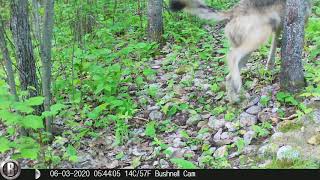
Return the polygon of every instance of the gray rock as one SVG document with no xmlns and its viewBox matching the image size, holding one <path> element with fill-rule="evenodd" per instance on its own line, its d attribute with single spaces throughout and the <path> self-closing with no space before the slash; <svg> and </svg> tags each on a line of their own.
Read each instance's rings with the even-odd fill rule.
<svg viewBox="0 0 320 180">
<path fill-rule="evenodd" d="M 207 125 L 208 122 L 206 121 L 200 121 L 197 125 L 198 128 L 201 128 Z"/>
<path fill-rule="evenodd" d="M 261 122 L 265 122 L 270 120 L 272 116 L 272 115 L 271 111 L 270 113 L 267 109 L 263 111 L 258 113 L 258 120 Z"/>
<path fill-rule="evenodd" d="M 273 88 L 270 84 L 269 86 L 267 86 L 263 87 L 260 91 L 261 91 L 261 95 L 263 96 L 267 96 L 272 92 Z"/>
<path fill-rule="evenodd" d="M 147 111 L 149 111 L 160 110 L 160 107 L 158 106 L 147 106 Z"/>
<path fill-rule="evenodd" d="M 273 107 L 271 110 L 272 113 L 274 114 L 278 112 L 279 108 L 277 107 Z"/>
<path fill-rule="evenodd" d="M 203 114 L 201 115 L 202 119 L 208 119 L 212 116 L 211 115 L 210 113 L 205 113 L 207 114 Z"/>
<path fill-rule="evenodd" d="M 154 167 L 150 165 L 146 164 L 147 165 L 142 165 L 142 166 L 138 168 L 142 169 L 154 169 Z"/>
<path fill-rule="evenodd" d="M 292 146 L 286 145 L 288 146 L 284 146 L 280 148 L 279 149 L 277 152 L 277 160 L 282 160 L 291 161 L 298 160 L 300 158 L 300 154 L 298 150 L 294 149 Z"/>
<path fill-rule="evenodd" d="M 190 148 L 190 150 L 194 151 L 198 150 L 198 146 L 196 145 L 192 145 Z"/>
<path fill-rule="evenodd" d="M 229 158 L 234 158 L 240 155 L 240 153 L 238 152 L 234 152 L 227 157 Z"/>
<path fill-rule="evenodd" d="M 314 118 L 312 119 L 314 119 L 316 123 L 320 123 L 320 110 L 318 110 L 314 111 L 313 115 L 314 113 Z"/>
<path fill-rule="evenodd" d="M 184 142 L 181 141 L 181 138 L 175 138 L 173 141 L 173 147 L 177 148 L 180 147 L 184 146 Z"/>
<path fill-rule="evenodd" d="M 145 155 L 145 153 L 140 151 L 141 150 L 136 149 L 138 148 L 136 147 L 131 150 L 132 152 L 131 153 L 135 156 L 140 156 Z"/>
<path fill-rule="evenodd" d="M 203 89 L 204 91 L 208 91 L 210 89 L 211 85 L 209 84 L 203 84 Z"/>
<path fill-rule="evenodd" d="M 115 168 L 119 166 L 119 161 L 117 160 L 113 161 L 112 162 L 107 164 L 106 167 L 107 169 L 111 169 Z"/>
<path fill-rule="evenodd" d="M 162 67 L 158 65 L 154 65 L 153 67 L 152 65 L 152 69 L 160 69 Z"/>
<path fill-rule="evenodd" d="M 255 125 L 257 122 L 257 117 L 253 115 L 249 114 L 245 112 L 244 111 L 241 115 L 240 113 L 240 126 L 243 127 Z"/>
<path fill-rule="evenodd" d="M 203 87 L 203 79 L 201 79 L 195 78 L 194 81 L 194 85 L 197 87 Z"/>
<path fill-rule="evenodd" d="M 185 81 L 189 81 L 193 79 L 191 75 L 190 74 L 186 74 L 185 76 L 184 74 L 181 80 L 182 82 Z"/>
<path fill-rule="evenodd" d="M 258 150 L 258 146 L 254 145 L 250 145 L 246 146 L 243 150 L 243 154 L 247 155 L 251 155 L 255 154 Z"/>
<path fill-rule="evenodd" d="M 258 104 L 259 100 L 260 102 L 260 97 L 257 97 L 255 98 L 251 101 L 248 103 L 247 107 L 250 107 L 255 105 Z"/>
<path fill-rule="evenodd" d="M 222 129 L 221 129 L 217 132 L 219 133 L 216 133 L 213 139 L 215 145 L 217 146 L 221 146 L 231 144 L 233 140 L 233 134 L 229 132 L 223 132 L 222 134 Z"/>
<path fill-rule="evenodd" d="M 215 147 L 210 147 L 208 151 L 209 151 L 209 154 L 214 154 L 214 152 L 218 149 Z"/>
<path fill-rule="evenodd" d="M 216 158 L 221 158 L 226 156 L 227 154 L 228 156 L 228 149 L 226 145 L 225 145 L 221 147 L 220 147 L 215 151 L 213 156 Z"/>
<path fill-rule="evenodd" d="M 230 139 L 225 139 L 223 140 L 216 140 L 214 143 L 215 145 L 219 147 L 222 146 L 231 144 L 233 141 Z"/>
<path fill-rule="evenodd" d="M 83 163 L 89 161 L 93 160 L 92 159 L 92 156 L 89 154 L 79 154 L 78 157 L 78 163 Z"/>
<path fill-rule="evenodd" d="M 168 169 L 170 167 L 168 162 L 163 159 L 160 159 L 159 164 L 160 168 L 164 169 Z"/>
<path fill-rule="evenodd" d="M 222 119 L 218 119 L 213 116 L 211 117 L 210 117 L 208 122 L 208 126 L 214 130 L 219 130 L 219 129 L 224 127 L 226 122 L 226 121 Z"/>
<path fill-rule="evenodd" d="M 255 137 L 256 133 L 253 131 L 249 131 L 245 133 L 243 137 L 245 144 L 247 145 L 251 144 L 252 139 Z"/>
<path fill-rule="evenodd" d="M 159 111 L 156 110 L 152 111 L 149 115 L 149 119 L 154 120 L 162 120 L 163 116 L 163 114 Z"/>
<path fill-rule="evenodd" d="M 222 133 L 220 138 L 224 140 L 226 139 L 230 139 L 231 141 L 232 135 L 230 132 L 224 132 Z"/>
<path fill-rule="evenodd" d="M 227 122 L 226 121 L 225 126 L 228 130 L 229 132 L 233 132 L 237 130 L 237 128 L 235 124 L 231 122 Z"/>
<path fill-rule="evenodd" d="M 215 134 L 213 138 L 215 142 L 216 141 L 221 139 L 222 129 L 221 127 L 216 134 Z"/>
<path fill-rule="evenodd" d="M 159 163 L 159 161 L 154 161 L 153 163 L 153 167 L 156 167 Z"/>
<path fill-rule="evenodd" d="M 201 119 L 201 116 L 198 114 L 193 114 L 195 115 L 191 115 L 188 119 L 186 123 L 188 125 L 197 125 Z"/>
<path fill-rule="evenodd" d="M 275 142 L 279 140 L 283 139 L 284 133 L 281 132 L 277 132 L 273 134 L 270 139 L 271 141 Z"/>
<path fill-rule="evenodd" d="M 271 143 L 272 144 L 267 144 L 259 148 L 258 153 L 259 157 L 264 158 L 272 158 L 276 157 L 278 149 L 279 149 L 279 145 Z"/>
<path fill-rule="evenodd" d="M 259 106 L 252 106 L 246 110 L 247 113 L 252 115 L 256 115 L 261 111 L 261 107 Z"/>
<path fill-rule="evenodd" d="M 197 135 L 197 139 L 200 139 L 206 141 L 210 140 L 211 136 L 212 136 L 211 133 L 205 132 L 206 133 L 201 133 Z"/>
</svg>

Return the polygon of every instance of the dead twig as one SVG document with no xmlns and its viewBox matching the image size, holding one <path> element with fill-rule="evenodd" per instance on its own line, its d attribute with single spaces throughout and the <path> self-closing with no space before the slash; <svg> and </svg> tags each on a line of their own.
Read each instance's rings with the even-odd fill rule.
<svg viewBox="0 0 320 180">
<path fill-rule="evenodd" d="M 138 117 L 133 117 L 133 119 L 135 119 L 145 121 L 149 121 L 149 120 L 144 118 Z"/>
<path fill-rule="evenodd" d="M 294 114 L 290 116 L 285 118 L 279 118 L 282 120 L 292 120 L 298 117 L 298 115 L 296 114 Z"/>
</svg>

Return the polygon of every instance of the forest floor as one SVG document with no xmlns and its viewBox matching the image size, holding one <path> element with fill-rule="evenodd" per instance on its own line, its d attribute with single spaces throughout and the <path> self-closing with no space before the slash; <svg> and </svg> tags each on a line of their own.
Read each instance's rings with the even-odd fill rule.
<svg viewBox="0 0 320 180">
<path fill-rule="evenodd" d="M 320 154 L 319 145 L 319 129 L 309 129 L 314 126 L 320 127 L 320 105 L 315 105 L 316 109 L 311 117 L 305 117 L 307 124 L 302 123 L 296 119 L 296 106 L 284 106 L 279 103 L 276 97 L 280 90 L 277 69 L 270 72 L 261 72 L 265 64 L 265 57 L 260 56 L 258 52 L 254 53 L 242 74 L 245 89 L 243 101 L 237 105 L 229 105 L 225 93 L 223 68 L 225 68 L 224 55 L 218 52 L 221 47 L 222 31 L 223 26 L 219 24 L 215 26 L 207 25 L 203 27 L 212 34 L 215 40 L 213 56 L 222 60 L 216 63 L 206 60 L 199 60 L 196 55 L 192 55 L 193 61 L 183 58 L 188 53 L 185 49 L 181 49 L 181 57 L 177 57 L 180 61 L 172 61 L 172 45 L 168 42 L 162 49 L 162 54 L 145 64 L 145 68 L 151 68 L 156 71 L 156 75 L 150 78 L 146 90 L 142 91 L 137 91 L 134 86 L 130 92 L 138 106 L 138 110 L 133 118 L 129 120 L 129 133 L 124 144 L 120 146 L 114 145 L 115 133 L 113 128 L 100 129 L 98 138 L 85 137 L 80 140 L 80 147 L 77 151 L 78 162 L 73 164 L 67 161 L 59 164 L 58 168 L 166 168 L 189 167 L 212 168 L 251 168 L 275 167 L 279 166 L 273 164 L 275 160 L 283 158 L 294 159 L 300 156 L 303 166 L 315 167 L 311 162 L 319 160 L 306 153 Z M 63 136 L 54 141 L 51 146 L 55 154 L 59 154 L 70 141 L 69 137 Z M 77 129 L 67 129 L 62 118 L 56 121 L 56 128 L 60 131 L 72 131 L 77 134 Z M 291 128 L 296 134 L 303 133 L 295 139 L 290 140 Z M 306 99 L 304 104 L 316 104 L 317 99 Z M 34 161 L 26 161 L 24 167 L 33 167 Z M 216 81 L 219 85 L 212 85 L 212 81 Z M 5 158 L 9 157 L 11 153 L 7 153 Z M 295 144 L 295 142 L 305 142 L 301 144 Z M 304 160 L 308 159 L 307 166 Z M 188 108 L 183 107 L 188 103 Z M 310 140 L 312 137 L 315 141 Z M 209 111 L 210 107 L 213 111 Z"/>
</svg>

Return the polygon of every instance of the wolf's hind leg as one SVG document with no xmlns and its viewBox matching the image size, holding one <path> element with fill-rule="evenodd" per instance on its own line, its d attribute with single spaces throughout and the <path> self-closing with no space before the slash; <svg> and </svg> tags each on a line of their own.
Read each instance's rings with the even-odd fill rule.
<svg viewBox="0 0 320 180">
<path fill-rule="evenodd" d="M 240 60 L 239 64 L 239 68 L 241 72 L 241 69 L 245 68 L 248 61 L 250 57 L 251 53 L 248 54 Z"/>
<path fill-rule="evenodd" d="M 250 53 L 250 52 L 244 50 L 244 49 L 239 48 L 235 48 L 230 51 L 230 52 L 227 57 L 228 65 L 230 73 L 229 74 L 226 78 L 226 86 L 228 97 L 231 102 L 235 102 L 239 101 L 239 93 L 241 89 L 242 83 L 241 77 L 240 70 L 245 64 L 246 63 L 241 61 L 246 61 Z"/>
</svg>

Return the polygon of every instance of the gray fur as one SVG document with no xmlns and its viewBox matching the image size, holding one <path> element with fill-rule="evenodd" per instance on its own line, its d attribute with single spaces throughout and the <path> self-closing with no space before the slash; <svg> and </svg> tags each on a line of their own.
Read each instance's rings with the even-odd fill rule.
<svg viewBox="0 0 320 180">
<path fill-rule="evenodd" d="M 227 56 L 227 62 L 230 72 L 226 79 L 227 94 L 231 102 L 235 102 L 239 100 L 239 93 L 241 89 L 242 83 L 240 69 L 245 66 L 247 60 L 252 52 L 256 50 L 272 36 L 272 42 L 269 55 L 267 62 L 267 68 L 271 68 L 273 66 L 276 52 L 277 41 L 281 31 L 284 19 L 285 13 L 286 0 L 242 0 L 232 8 L 226 11 L 222 12 L 212 10 L 201 0 L 173 0 L 174 2 L 181 11 L 183 9 L 187 12 L 196 15 L 201 18 L 206 19 L 213 19 L 217 21 L 227 20 L 228 22 L 225 28 L 225 33 L 230 43 L 231 48 Z M 305 0 L 306 6 L 306 21 L 310 14 L 311 4 L 310 0 Z"/>
</svg>

